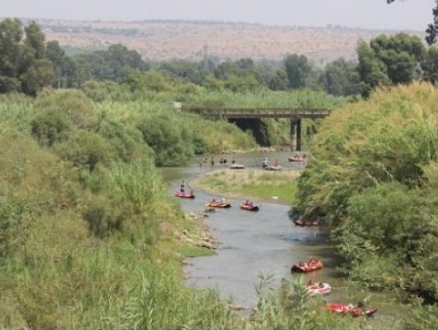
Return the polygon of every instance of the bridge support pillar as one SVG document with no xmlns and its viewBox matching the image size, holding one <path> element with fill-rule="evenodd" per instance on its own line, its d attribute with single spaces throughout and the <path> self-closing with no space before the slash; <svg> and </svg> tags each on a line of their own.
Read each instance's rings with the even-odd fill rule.
<svg viewBox="0 0 438 330">
<path fill-rule="evenodd" d="M 291 122 L 291 128 L 290 132 L 291 138 L 291 151 L 301 151 L 301 120 L 302 119 L 298 118 L 296 119 L 292 119 Z"/>
<path fill-rule="evenodd" d="M 302 125 L 301 127 L 302 121 L 300 117 L 296 122 L 296 149 L 297 151 L 301 151 L 302 150 L 301 145 L 301 131 Z"/>
</svg>

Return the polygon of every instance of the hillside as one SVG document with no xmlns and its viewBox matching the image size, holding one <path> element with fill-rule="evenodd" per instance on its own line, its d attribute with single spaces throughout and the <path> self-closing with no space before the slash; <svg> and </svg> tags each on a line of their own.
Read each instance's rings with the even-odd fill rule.
<svg viewBox="0 0 438 330">
<path fill-rule="evenodd" d="M 317 28 L 289 26 L 272 26 L 257 24 L 194 21 L 154 21 L 132 22 L 76 21 L 47 20 L 35 20 L 41 25 L 46 36 L 47 41 L 56 40 L 71 53 L 76 51 L 87 50 L 106 49 L 110 44 L 120 43 L 131 49 L 137 50 L 146 60 L 160 61 L 175 58 L 194 60 L 201 60 L 205 53 L 208 57 L 221 60 L 248 57 L 258 60 L 262 59 L 275 60 L 281 59 L 287 54 L 302 54 L 306 56 L 317 65 L 322 65 L 328 62 L 341 57 L 352 60 L 356 59 L 356 46 L 359 39 L 368 40 L 382 33 L 391 34 L 401 31 L 387 31 L 369 30 L 338 27 Z M 421 35 L 419 31 L 410 33 Z M 26 25 L 29 21 L 22 20 Z"/>
</svg>

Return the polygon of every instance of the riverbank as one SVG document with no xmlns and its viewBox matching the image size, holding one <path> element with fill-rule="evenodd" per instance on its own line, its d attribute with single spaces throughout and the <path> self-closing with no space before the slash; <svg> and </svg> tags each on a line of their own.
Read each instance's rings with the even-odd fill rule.
<svg viewBox="0 0 438 330">
<path fill-rule="evenodd" d="M 195 246 L 212 250 L 216 249 L 220 246 L 220 242 L 214 237 L 212 229 L 207 225 L 205 224 L 204 219 L 207 215 L 201 212 L 187 212 L 186 215 L 190 221 L 194 222 L 199 229 L 200 229 L 199 234 L 190 234 L 186 229 L 180 234 L 177 235 L 181 241 L 184 241 L 190 244 Z"/>
<path fill-rule="evenodd" d="M 197 177 L 188 183 L 191 189 L 196 190 L 200 190 L 210 194 L 217 195 L 228 198 L 236 198 L 249 199 L 254 201 L 276 203 L 291 205 L 295 199 L 297 188 L 296 180 L 300 175 L 302 170 L 294 169 L 278 171 L 268 171 L 260 169 L 246 169 L 232 170 L 227 167 L 222 169 L 213 170 Z"/>
<path fill-rule="evenodd" d="M 293 169 L 280 171 L 268 171 L 260 169 L 252 169 L 232 170 L 228 168 L 220 168 L 199 175 L 195 178 L 187 182 L 190 189 L 195 190 L 202 191 L 206 193 L 232 199 L 250 200 L 257 203 L 266 202 L 276 204 L 291 205 L 297 188 L 295 181 L 299 176 L 302 171 Z M 187 231 L 177 235 L 179 239 L 192 245 L 213 251 L 219 247 L 220 243 L 215 237 L 211 228 L 205 224 L 204 220 L 208 215 L 208 209 L 203 212 L 187 212 L 186 216 L 193 221 L 200 230 L 200 235 L 189 235 Z"/>
</svg>

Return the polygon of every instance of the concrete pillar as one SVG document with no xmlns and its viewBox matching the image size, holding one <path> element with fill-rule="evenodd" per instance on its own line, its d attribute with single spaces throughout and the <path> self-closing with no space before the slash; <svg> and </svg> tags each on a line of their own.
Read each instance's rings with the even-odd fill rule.
<svg viewBox="0 0 438 330">
<path fill-rule="evenodd" d="M 292 119 L 291 122 L 290 136 L 291 138 L 291 151 L 296 151 L 297 143 L 297 123 L 296 119 Z"/>
<path fill-rule="evenodd" d="M 301 145 L 301 131 L 302 125 L 301 127 L 302 122 L 301 118 L 298 118 L 296 122 L 296 149 L 297 151 L 301 151 L 302 150 Z"/>
</svg>

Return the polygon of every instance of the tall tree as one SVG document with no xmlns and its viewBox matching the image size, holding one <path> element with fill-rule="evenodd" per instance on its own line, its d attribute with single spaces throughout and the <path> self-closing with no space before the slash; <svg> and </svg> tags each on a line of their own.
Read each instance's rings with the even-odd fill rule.
<svg viewBox="0 0 438 330">
<path fill-rule="evenodd" d="M 140 54 L 134 50 L 129 50 L 126 46 L 119 44 L 114 44 L 116 45 L 111 45 L 105 55 L 107 61 L 110 67 L 113 68 L 116 81 L 121 81 L 134 70 L 139 70 L 144 71 L 149 68 L 146 64 L 142 59 Z"/>
<path fill-rule="evenodd" d="M 137 70 L 146 71 L 149 67 L 141 58 L 140 54 L 137 51 L 129 50 L 124 45 L 119 44 L 109 46 L 108 50 L 102 50 L 94 52 L 90 54 L 78 54 L 73 57 L 77 67 L 77 82 L 79 86 L 84 82 L 90 80 L 96 80 L 100 81 L 109 80 L 117 82 L 121 82 L 133 72 Z"/>
<path fill-rule="evenodd" d="M 379 55 L 381 61 L 385 64 L 386 68 L 387 74 L 393 85 L 394 84 L 408 84 L 412 82 L 414 78 L 416 63 L 412 57 L 406 52 L 402 52 L 398 53 L 395 50 L 391 49 L 386 51 L 382 51 Z"/>
<path fill-rule="evenodd" d="M 421 64 L 426 53 L 426 49 L 421 39 L 417 36 L 411 35 L 404 33 L 399 33 L 391 36 L 381 35 L 369 41 L 369 46 L 362 42 L 357 47 L 359 61 L 358 69 L 363 87 L 362 94 L 366 96 L 376 86 L 383 83 L 387 80 L 387 83 L 394 85 L 399 84 L 407 84 L 416 79 L 421 78 Z"/>
<path fill-rule="evenodd" d="M 367 97 L 369 96 L 374 88 L 380 85 L 390 85 L 390 80 L 387 74 L 385 65 L 376 57 L 374 52 L 370 46 L 364 41 L 360 41 L 357 48 L 358 57 L 359 61 L 358 66 L 358 71 L 361 83 L 361 92 L 362 96 Z"/>
<path fill-rule="evenodd" d="M 276 91 L 287 90 L 288 88 L 288 81 L 286 73 L 284 69 L 282 69 L 278 68 L 275 73 L 271 80 L 269 82 L 269 88 L 272 90 Z"/>
<path fill-rule="evenodd" d="M 341 58 L 327 64 L 321 74 L 319 78 L 319 83 L 324 89 L 328 93 L 332 95 L 339 96 L 355 95 L 360 93 L 360 82 L 359 75 L 357 71 L 357 66 L 355 63 L 349 62 Z"/>
<path fill-rule="evenodd" d="M 438 48 L 434 47 L 430 47 L 424 59 L 421 64 L 421 67 L 423 71 L 423 78 L 428 81 L 432 83 L 438 83 Z"/>
<path fill-rule="evenodd" d="M 39 91 L 45 86 L 50 86 L 55 78 L 55 72 L 52 63 L 47 59 L 38 59 L 32 63 L 32 64 L 28 69 L 20 78 L 22 81 L 22 91 L 27 95 L 36 96 Z"/>
<path fill-rule="evenodd" d="M 56 73 L 56 77 L 53 83 L 53 86 L 59 88 L 64 87 L 66 88 L 73 87 L 73 81 L 76 75 L 76 69 L 74 61 L 70 57 L 66 56 L 65 52 L 60 46 L 58 41 L 48 41 L 46 47 L 46 52 L 47 56 L 53 64 Z"/>
<path fill-rule="evenodd" d="M 50 84 L 54 74 L 52 64 L 46 57 L 46 50 L 44 40 L 45 38 L 39 26 L 34 22 L 23 28 L 22 23 L 17 19 L 7 19 L 0 22 L 0 93 L 8 93 L 14 91 L 22 92 L 34 96 L 41 88 Z"/>
<path fill-rule="evenodd" d="M 21 83 L 19 79 L 20 69 L 20 60 L 22 56 L 22 48 L 20 44 L 24 34 L 22 27 L 22 23 L 17 19 L 6 19 L 0 22 L 0 93 L 6 93 L 14 91 L 21 91 Z"/>
<path fill-rule="evenodd" d="M 61 86 L 61 81 L 62 69 L 66 58 L 64 50 L 59 45 L 58 41 L 51 41 L 47 43 L 47 55 L 53 64 L 56 72 L 56 82 L 53 84 L 58 88 L 62 87 Z"/>
<path fill-rule="evenodd" d="M 293 89 L 304 88 L 306 85 L 306 80 L 311 72 L 311 68 L 308 62 L 307 57 L 303 55 L 294 54 L 287 56 L 284 63 L 285 67 L 286 74 L 289 82 L 289 87 Z"/>
<path fill-rule="evenodd" d="M 35 22 L 31 22 L 28 26 L 24 28 L 26 38 L 23 43 L 33 51 L 33 57 L 36 59 L 41 59 L 45 57 L 46 49 L 45 41 L 45 37 L 39 25 Z"/>
</svg>

